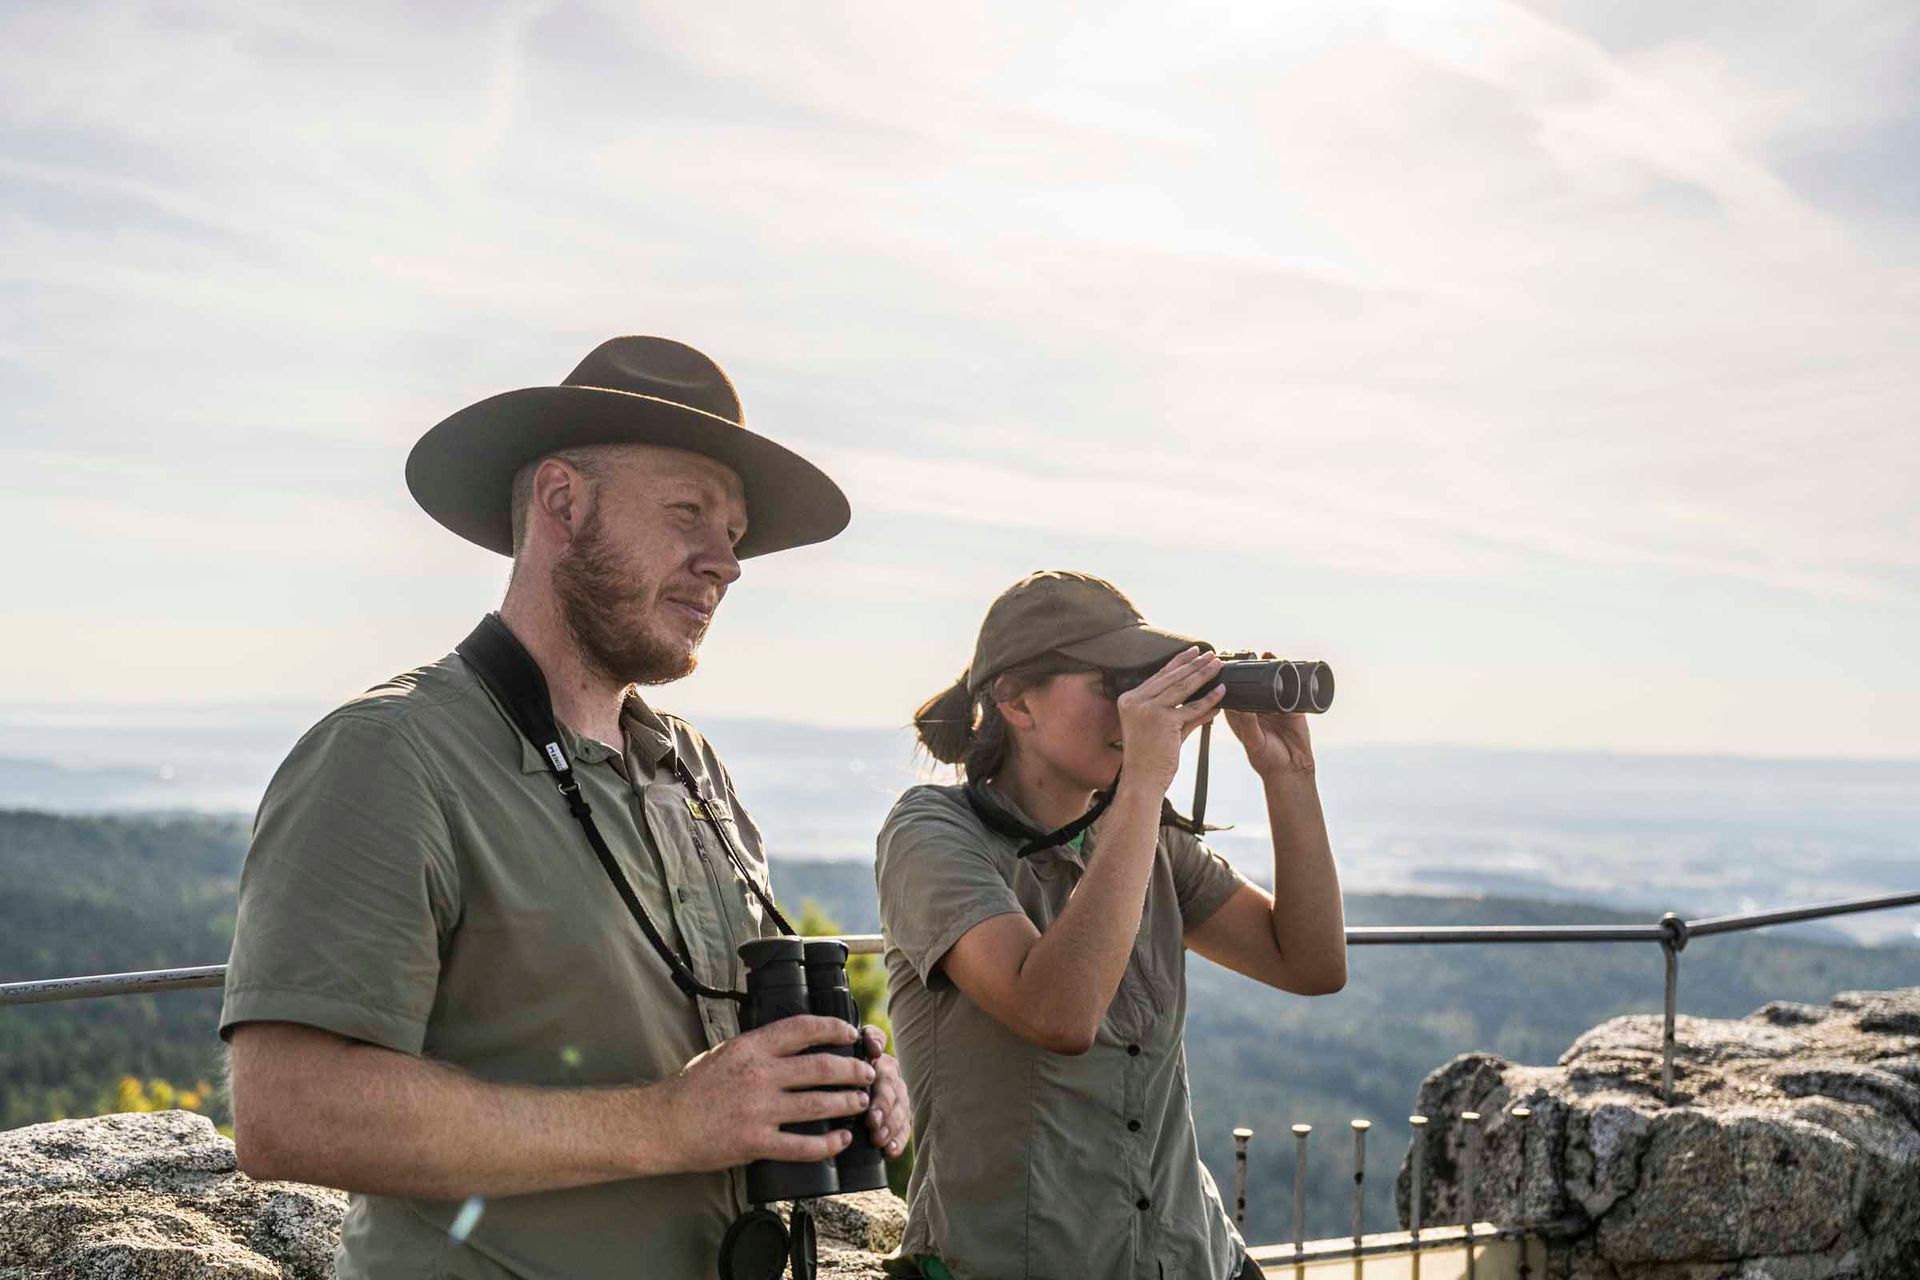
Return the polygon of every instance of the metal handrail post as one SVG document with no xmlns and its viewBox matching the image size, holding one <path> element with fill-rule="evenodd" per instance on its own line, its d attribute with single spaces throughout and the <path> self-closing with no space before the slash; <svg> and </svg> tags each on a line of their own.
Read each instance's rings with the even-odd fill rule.
<svg viewBox="0 0 1920 1280">
<path fill-rule="evenodd" d="M 1525 1193 L 1527 1181 L 1527 1133 L 1531 1110 L 1524 1106 L 1515 1106 L 1509 1114 L 1518 1122 L 1518 1175 L 1515 1193 L 1515 1200 L 1521 1219 L 1525 1216 Z M 1531 1280 L 1530 1260 L 1528 1254 L 1529 1237 L 1523 1231 L 1518 1241 L 1520 1255 L 1519 1280 Z"/>
<path fill-rule="evenodd" d="M 1239 1127 L 1232 1131 L 1235 1147 L 1235 1185 L 1236 1189 L 1234 1223 L 1237 1230 L 1244 1230 L 1247 1201 L 1248 1177 L 1248 1144 L 1254 1132 L 1251 1128 Z"/>
<path fill-rule="evenodd" d="M 1481 1131 L 1480 1127 L 1481 1115 L 1474 1111 L 1463 1111 L 1460 1118 L 1464 1126 L 1463 1192 L 1465 1205 L 1465 1230 L 1467 1277 L 1472 1280 L 1475 1273 L 1474 1226 L 1477 1216 L 1477 1198 L 1476 1189 Z"/>
<path fill-rule="evenodd" d="M 1426 1128 L 1429 1118 L 1418 1113 L 1408 1116 L 1413 1135 L 1412 1164 L 1410 1178 L 1410 1234 L 1414 1245 L 1418 1244 L 1423 1224 L 1424 1178 Z"/>
<path fill-rule="evenodd" d="M 1352 1219 L 1351 1223 L 1353 1240 L 1356 1250 L 1360 1246 L 1363 1234 L 1363 1226 L 1366 1135 L 1370 1127 L 1370 1122 L 1363 1119 L 1355 1119 L 1350 1122 L 1354 1138 L 1354 1159 Z"/>
<path fill-rule="evenodd" d="M 1304 1253 L 1305 1240 L 1306 1180 L 1308 1142 L 1312 1128 L 1311 1124 L 1300 1123 L 1292 1125 L 1291 1130 L 1296 1140 L 1296 1155 L 1294 1185 L 1294 1222 L 1293 1243 L 1296 1258 Z"/>
<path fill-rule="evenodd" d="M 1667 912 L 1661 919 L 1661 946 L 1665 962 L 1665 995 L 1662 1058 L 1662 1087 L 1663 1105 L 1671 1107 L 1674 1099 L 1678 966 L 1679 954 L 1687 944 L 1689 930 L 1686 922 L 1672 912 Z"/>
</svg>

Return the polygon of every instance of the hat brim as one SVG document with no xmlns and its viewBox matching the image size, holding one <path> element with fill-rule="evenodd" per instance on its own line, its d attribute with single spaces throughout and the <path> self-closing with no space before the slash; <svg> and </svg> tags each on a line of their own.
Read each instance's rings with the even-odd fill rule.
<svg viewBox="0 0 1920 1280">
<path fill-rule="evenodd" d="M 1103 669 L 1123 671 L 1162 665 L 1190 647 L 1213 649 L 1209 642 L 1144 625 L 1120 628 L 1073 644 L 1057 646 L 1057 650 L 1069 657 Z"/>
<path fill-rule="evenodd" d="M 748 529 L 734 553 L 742 559 L 828 540 L 847 527 L 851 511 L 843 491 L 821 470 L 792 451 L 722 417 L 659 398 L 611 389 L 563 385 L 520 389 L 496 395 L 456 412 L 427 432 L 410 452 L 405 471 L 407 487 L 422 507 L 449 531 L 502 555 L 512 555 L 511 480 L 522 465 L 557 451 L 587 445 L 636 443 L 683 449 L 721 461 L 740 477 L 746 496 Z"/>
</svg>

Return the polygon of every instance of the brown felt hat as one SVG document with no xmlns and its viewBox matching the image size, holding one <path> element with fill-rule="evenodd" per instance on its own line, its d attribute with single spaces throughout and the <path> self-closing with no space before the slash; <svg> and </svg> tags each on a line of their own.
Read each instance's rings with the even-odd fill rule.
<svg viewBox="0 0 1920 1280">
<path fill-rule="evenodd" d="M 846 527 L 851 514 L 845 494 L 821 470 L 786 448 L 745 428 L 740 402 L 729 379 L 713 360 L 691 347 L 666 338 L 633 336 L 611 338 L 592 351 L 560 385 L 526 388 L 498 394 L 456 412 L 428 431 L 415 445 L 405 466 L 408 489 L 429 515 L 460 536 L 501 554 L 512 555 L 511 481 L 521 465 L 559 451 L 585 445 L 640 443 L 688 450 L 721 461 L 740 477 L 745 491 L 749 528 L 735 551 L 741 559 L 831 539 Z"/>
</svg>

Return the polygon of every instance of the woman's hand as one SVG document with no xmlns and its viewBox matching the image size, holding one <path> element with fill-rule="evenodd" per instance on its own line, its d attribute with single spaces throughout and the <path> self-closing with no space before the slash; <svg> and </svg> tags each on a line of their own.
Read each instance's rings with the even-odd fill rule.
<svg viewBox="0 0 1920 1280">
<path fill-rule="evenodd" d="M 1180 653 L 1141 685 L 1119 696 L 1117 706 L 1122 728 L 1123 763 L 1122 778 L 1163 795 L 1177 773 L 1181 746 L 1188 733 L 1213 715 L 1226 690 L 1221 686 L 1196 699 L 1192 693 L 1220 673 L 1221 661 L 1215 653 L 1194 647 Z"/>
<path fill-rule="evenodd" d="M 1230 711 L 1226 712 L 1227 723 L 1246 750 L 1250 765 L 1264 781 L 1289 774 L 1311 774 L 1315 767 L 1308 725 L 1308 716 L 1304 713 Z M 1269 653 L 1262 656 L 1271 659 L 1274 655 Z"/>
</svg>

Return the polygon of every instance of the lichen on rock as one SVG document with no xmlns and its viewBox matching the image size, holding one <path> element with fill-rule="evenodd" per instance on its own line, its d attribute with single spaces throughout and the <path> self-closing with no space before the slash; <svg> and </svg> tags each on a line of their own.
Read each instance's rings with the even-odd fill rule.
<svg viewBox="0 0 1920 1280">
<path fill-rule="evenodd" d="M 1661 1099 L 1661 1021 L 1644 1015 L 1613 1019 L 1579 1037 L 1554 1067 L 1519 1066 L 1484 1054 L 1464 1055 L 1428 1076 L 1417 1108 L 1426 1115 L 1424 1222 L 1459 1221 L 1465 1209 L 1462 1112 L 1480 1112 L 1482 1145 L 1474 1198 L 1477 1217 L 1543 1237 L 1558 1258 L 1554 1273 L 1590 1280 L 1920 1280 L 1920 987 L 1894 991 L 1841 993 L 1827 1006 L 1775 1002 L 1742 1019 L 1678 1019 L 1674 1106 Z M 1411 1159 L 1403 1163 L 1397 1192 L 1404 1221 L 1411 1192 Z M 1523 1121 L 1510 1113 L 1517 1105 L 1532 1113 Z"/>
<path fill-rule="evenodd" d="M 281 1183 L 258 1183 L 238 1171 L 232 1145 L 204 1116 L 184 1111 L 119 1114 L 35 1125 L 0 1133 L 0 1275 L 45 1276 L 68 1280 L 239 1280 L 327 1280 L 347 1199 L 336 1190 Z"/>
</svg>

